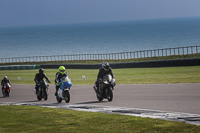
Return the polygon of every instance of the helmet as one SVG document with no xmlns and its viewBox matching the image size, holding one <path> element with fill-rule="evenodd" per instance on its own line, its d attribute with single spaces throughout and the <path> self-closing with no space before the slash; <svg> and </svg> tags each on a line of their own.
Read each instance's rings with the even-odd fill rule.
<svg viewBox="0 0 200 133">
<path fill-rule="evenodd" d="M 7 76 L 4 76 L 4 80 L 8 79 Z"/>
<path fill-rule="evenodd" d="M 43 74 L 44 73 L 44 69 L 42 68 L 40 68 L 39 71 L 40 74 Z"/>
<path fill-rule="evenodd" d="M 105 70 L 108 70 L 110 66 L 108 62 L 104 62 L 103 61 L 102 66 Z"/>
<path fill-rule="evenodd" d="M 62 74 L 66 73 L 65 72 L 65 67 L 64 66 L 60 66 L 59 68 L 59 72 Z"/>
</svg>

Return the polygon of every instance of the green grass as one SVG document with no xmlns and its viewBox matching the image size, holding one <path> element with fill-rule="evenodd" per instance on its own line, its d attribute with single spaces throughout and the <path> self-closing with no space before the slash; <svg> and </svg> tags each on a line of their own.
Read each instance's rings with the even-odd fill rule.
<svg viewBox="0 0 200 133">
<path fill-rule="evenodd" d="M 15 132 L 48 132 L 52 133 L 59 132 L 98 132 L 100 133 L 105 132 L 122 133 L 120 132 L 154 133 L 158 132 L 161 133 L 178 133 L 176 132 L 183 133 L 195 133 L 200 132 L 200 127 L 198 126 L 188 124 L 179 122 L 168 121 L 156 119 L 145 118 L 129 116 L 122 115 L 116 114 L 109 114 L 89 112 L 75 111 L 72 110 L 58 109 L 53 108 L 51 109 L 43 107 L 23 106 L 0 106 L 0 133 Z"/>
<path fill-rule="evenodd" d="M 139 84 L 170 83 L 199 83 L 200 81 L 200 66 L 189 66 L 185 67 L 171 67 L 149 68 L 137 68 L 117 69 L 113 69 L 116 79 L 116 83 L 119 84 Z M 97 77 L 98 71 L 98 69 L 66 69 L 67 72 L 72 81 L 73 85 L 93 85 Z M 3 78 L 4 75 L 7 75 L 10 80 L 11 80 L 12 84 L 34 84 L 34 78 L 36 73 L 38 73 L 38 69 L 33 69 L 35 70 L 0 70 L 0 76 Z M 45 73 L 50 79 L 52 83 L 50 84 L 54 84 L 55 75 L 58 70 L 56 69 L 45 69 Z M 86 75 L 86 80 L 82 80 L 82 75 Z M 17 80 L 17 77 L 21 77 L 21 80 Z"/>
</svg>

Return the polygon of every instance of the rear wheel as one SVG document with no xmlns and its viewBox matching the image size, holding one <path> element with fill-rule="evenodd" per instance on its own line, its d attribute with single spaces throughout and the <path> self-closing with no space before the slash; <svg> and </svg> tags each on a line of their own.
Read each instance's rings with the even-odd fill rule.
<svg viewBox="0 0 200 133">
<path fill-rule="evenodd" d="M 65 102 L 68 103 L 70 102 L 70 95 L 69 90 L 67 90 L 62 93 L 66 93 L 64 94 Z"/>
<path fill-rule="evenodd" d="M 113 93 L 111 88 L 109 88 L 111 87 L 107 88 L 107 98 L 109 102 L 111 102 L 113 98 Z"/>
</svg>

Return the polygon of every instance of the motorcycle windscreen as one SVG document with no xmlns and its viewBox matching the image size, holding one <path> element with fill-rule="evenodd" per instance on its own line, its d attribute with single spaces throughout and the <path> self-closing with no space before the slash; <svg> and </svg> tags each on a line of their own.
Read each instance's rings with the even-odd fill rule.
<svg viewBox="0 0 200 133">
<path fill-rule="evenodd" d="M 60 88 L 62 90 L 65 88 L 69 88 L 73 85 L 72 84 L 71 82 L 63 82 Z"/>
</svg>

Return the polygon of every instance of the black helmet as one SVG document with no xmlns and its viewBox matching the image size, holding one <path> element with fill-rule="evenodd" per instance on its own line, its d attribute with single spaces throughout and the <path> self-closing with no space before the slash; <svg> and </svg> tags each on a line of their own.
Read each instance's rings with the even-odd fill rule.
<svg viewBox="0 0 200 133">
<path fill-rule="evenodd" d="M 110 66 L 108 62 L 104 62 L 103 61 L 102 66 L 105 70 L 108 70 Z"/>
<path fill-rule="evenodd" d="M 40 68 L 39 71 L 40 74 L 43 74 L 44 73 L 44 69 L 42 68 Z"/>
</svg>

